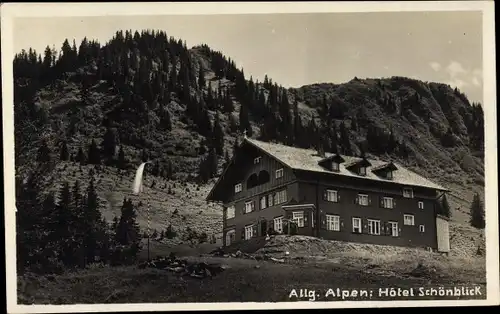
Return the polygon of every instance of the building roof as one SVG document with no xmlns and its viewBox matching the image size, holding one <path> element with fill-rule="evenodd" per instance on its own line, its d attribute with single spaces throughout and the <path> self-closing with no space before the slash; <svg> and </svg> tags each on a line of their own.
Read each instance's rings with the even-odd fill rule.
<svg viewBox="0 0 500 314">
<path fill-rule="evenodd" d="M 393 162 L 393 164 L 397 167 L 397 171 L 394 171 L 392 180 L 381 177 L 371 170 L 378 169 L 388 164 L 387 161 L 372 159 L 367 159 L 371 165 L 367 167 L 365 176 L 361 176 L 347 169 L 345 165 L 352 165 L 363 158 L 341 155 L 345 162 L 340 164 L 338 172 L 333 172 L 322 167 L 319 162 L 333 155 L 328 153 L 323 157 L 319 156 L 315 150 L 298 148 L 275 143 L 264 142 L 248 138 L 243 139 L 254 146 L 270 155 L 289 167 L 295 170 L 299 170 L 322 173 L 328 173 L 332 175 L 339 175 L 376 181 L 391 182 L 404 185 L 429 188 L 444 191 L 449 190 L 407 169 L 401 165 Z"/>
</svg>

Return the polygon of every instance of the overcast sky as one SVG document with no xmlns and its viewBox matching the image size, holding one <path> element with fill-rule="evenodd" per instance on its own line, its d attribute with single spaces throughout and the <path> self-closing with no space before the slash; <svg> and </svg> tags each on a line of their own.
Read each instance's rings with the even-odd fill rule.
<svg viewBox="0 0 500 314">
<path fill-rule="evenodd" d="M 239 67 L 243 67 L 246 75 L 262 81 L 265 74 L 284 87 L 295 87 L 318 82 L 343 83 L 353 78 L 403 76 L 429 81 L 443 82 L 459 88 L 466 93 L 471 101 L 482 101 L 482 12 L 399 12 L 292 14 L 156 16 L 19 18 L 14 21 L 14 51 L 32 47 L 41 53 L 48 44 L 59 49 L 65 38 L 79 42 L 84 36 L 105 43 L 118 30 L 162 29 L 170 36 L 185 40 L 189 47 L 203 43 L 233 59 Z"/>
</svg>

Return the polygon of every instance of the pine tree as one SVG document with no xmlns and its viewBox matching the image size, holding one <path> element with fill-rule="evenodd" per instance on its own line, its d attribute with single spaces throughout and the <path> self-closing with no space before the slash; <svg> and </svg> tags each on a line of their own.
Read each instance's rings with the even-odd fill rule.
<svg viewBox="0 0 500 314">
<path fill-rule="evenodd" d="M 88 150 L 88 158 L 89 164 L 93 164 L 97 165 L 101 163 L 100 152 L 98 147 L 94 139 L 92 139 L 91 143 Z"/>
<path fill-rule="evenodd" d="M 440 207 L 441 212 L 440 213 L 440 214 L 446 217 L 451 217 L 451 209 L 447 199 L 446 194 L 442 196 Z"/>
<path fill-rule="evenodd" d="M 224 132 L 221 125 L 220 120 L 220 118 L 218 112 L 216 114 L 213 130 L 212 132 L 213 136 L 213 144 L 217 154 L 221 156 L 222 154 L 223 156 L 224 148 Z"/>
<path fill-rule="evenodd" d="M 113 128 L 108 127 L 105 134 L 104 135 L 102 143 L 102 151 L 105 158 L 109 160 L 113 160 L 115 156 L 116 148 L 118 145 L 118 139 L 117 130 Z M 90 152 L 89 155 L 90 157 Z"/>
<path fill-rule="evenodd" d="M 252 129 L 250 123 L 248 109 L 246 106 L 242 105 L 240 109 L 239 116 L 239 128 L 241 133 L 247 132 L 246 133 L 247 136 L 250 137 L 252 136 Z"/>
<path fill-rule="evenodd" d="M 120 146 L 118 154 L 118 159 L 117 164 L 120 170 L 121 169 L 125 169 L 127 164 L 127 162 L 123 148 L 123 146 Z"/>
<path fill-rule="evenodd" d="M 63 141 L 61 145 L 60 152 L 60 159 L 61 161 L 65 161 L 69 160 L 69 153 L 66 141 Z"/>
<path fill-rule="evenodd" d="M 83 218 L 82 216 L 84 229 L 83 246 L 85 249 L 85 259 L 86 263 L 94 262 L 94 258 L 98 255 L 99 243 L 104 239 L 99 239 L 101 234 L 103 230 L 101 230 L 102 226 L 101 224 L 102 218 L 98 206 L 99 200 L 95 188 L 93 179 L 91 179 L 87 191 L 85 199 L 86 199 Z"/>
<path fill-rule="evenodd" d="M 471 213 L 470 222 L 471 226 L 476 228 L 479 229 L 484 229 L 485 227 L 485 215 L 483 203 L 481 201 L 480 197 L 478 193 L 476 193 L 473 198 L 470 209 L 470 215 Z"/>
<path fill-rule="evenodd" d="M 75 161 L 80 163 L 82 165 L 86 164 L 86 159 L 87 159 L 83 150 L 80 146 L 76 156 Z"/>
<path fill-rule="evenodd" d="M 37 231 L 41 219 L 39 211 L 39 198 L 38 187 L 34 175 L 30 175 L 24 183 L 19 179 L 16 179 L 16 226 L 17 230 L 16 234 L 17 242 L 17 267 L 19 272 L 21 273 L 34 261 L 36 257 L 34 253 L 40 244 L 38 243 L 39 239 L 37 235 L 38 229 Z"/>
<path fill-rule="evenodd" d="M 75 238 L 74 229 L 75 223 L 74 210 L 71 190 L 68 182 L 64 182 L 59 193 L 59 201 L 56 207 L 56 221 L 57 223 L 52 231 L 52 238 L 54 242 L 58 242 L 59 258 L 66 266 L 70 266 L 74 265 L 75 259 L 75 250 L 78 239 Z"/>
<path fill-rule="evenodd" d="M 351 143 L 347 129 L 344 122 L 343 121 L 340 125 L 340 143 L 344 154 L 347 155 L 352 155 Z"/>
<path fill-rule="evenodd" d="M 115 237 L 116 243 L 129 247 L 128 253 L 129 257 L 133 260 L 135 260 L 140 249 L 140 229 L 138 225 L 136 220 L 137 216 L 133 203 L 130 199 L 124 199 L 124 201 L 121 210 L 121 215 L 118 223 L 117 230 Z"/>
<path fill-rule="evenodd" d="M 49 163 L 51 160 L 51 152 L 49 147 L 46 141 L 44 140 L 42 140 L 42 142 L 37 154 L 37 161 L 41 163 Z"/>
</svg>

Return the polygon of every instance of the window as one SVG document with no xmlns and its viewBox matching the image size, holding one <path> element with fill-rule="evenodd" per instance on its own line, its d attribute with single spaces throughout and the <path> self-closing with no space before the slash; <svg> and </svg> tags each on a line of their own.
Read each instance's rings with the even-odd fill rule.
<svg viewBox="0 0 500 314">
<path fill-rule="evenodd" d="M 398 223 L 396 222 L 389 222 L 391 232 L 391 236 L 396 237 L 400 236 L 399 235 Z"/>
<path fill-rule="evenodd" d="M 358 204 L 364 206 L 368 206 L 368 195 L 360 194 L 358 194 Z"/>
<path fill-rule="evenodd" d="M 265 209 L 267 206 L 267 200 L 266 196 L 262 196 L 260 199 L 260 207 L 261 209 Z"/>
<path fill-rule="evenodd" d="M 404 188 L 403 191 L 403 197 L 408 198 L 413 198 L 413 190 L 410 188 Z"/>
<path fill-rule="evenodd" d="M 274 194 L 274 205 L 276 205 L 284 203 L 287 201 L 287 191 L 286 189 L 284 190 L 279 191 Z"/>
<path fill-rule="evenodd" d="M 243 184 L 239 183 L 235 185 L 235 193 L 238 193 L 242 191 L 242 185 Z"/>
<path fill-rule="evenodd" d="M 419 231 L 422 233 L 426 232 L 425 231 L 425 226 L 424 225 L 420 225 L 419 227 Z"/>
<path fill-rule="evenodd" d="M 352 228 L 354 233 L 362 233 L 361 222 L 361 218 L 354 218 L 356 217 L 352 218 Z"/>
<path fill-rule="evenodd" d="M 228 207 L 227 208 L 227 212 L 226 217 L 227 219 L 234 218 L 235 216 L 235 208 L 234 206 L 230 206 Z"/>
<path fill-rule="evenodd" d="M 414 224 L 414 217 L 413 215 L 409 215 L 405 214 L 404 217 L 404 225 L 408 225 L 413 226 Z"/>
<path fill-rule="evenodd" d="M 424 203 L 421 201 L 419 201 L 418 204 L 418 208 L 420 209 L 424 209 Z"/>
<path fill-rule="evenodd" d="M 251 226 L 245 226 L 245 240 L 247 240 L 253 237 L 253 225 L 249 225 Z"/>
<path fill-rule="evenodd" d="M 274 205 L 273 199 L 274 201 L 273 196 L 273 194 L 272 196 L 271 194 L 267 196 L 268 200 L 268 205 L 267 203 L 268 207 L 270 207 Z"/>
<path fill-rule="evenodd" d="M 392 171 L 388 171 L 386 174 L 386 178 L 390 180 L 394 179 L 393 178 L 393 173 Z"/>
<path fill-rule="evenodd" d="M 340 231 L 340 217 L 335 215 L 326 215 L 326 224 L 327 230 L 334 231 Z"/>
<path fill-rule="evenodd" d="M 336 162 L 332 162 L 332 170 L 335 171 L 339 171 L 339 164 Z"/>
<path fill-rule="evenodd" d="M 283 231 L 283 217 L 279 217 L 274 219 L 274 230 L 280 233 L 284 232 Z"/>
<path fill-rule="evenodd" d="M 393 199 L 389 197 L 383 197 L 383 208 L 387 208 L 392 209 L 394 205 L 393 203 Z"/>
<path fill-rule="evenodd" d="M 282 169 L 277 169 L 275 173 L 276 179 L 283 177 L 284 170 Z"/>
<path fill-rule="evenodd" d="M 292 215 L 292 220 L 296 223 L 298 228 L 304 227 L 304 212 L 300 211 L 302 212 L 293 212 Z"/>
<path fill-rule="evenodd" d="M 327 190 L 326 193 L 326 200 L 330 202 L 338 202 L 338 192 L 335 190 Z"/>
<path fill-rule="evenodd" d="M 255 206 L 253 201 L 250 201 L 245 203 L 245 213 L 249 213 L 254 211 L 254 208 Z"/>
<path fill-rule="evenodd" d="M 374 235 L 380 235 L 380 220 L 374 220 L 368 219 L 368 222 L 369 234 Z"/>
<path fill-rule="evenodd" d="M 261 160 L 261 157 L 258 157 L 254 158 L 254 164 L 259 164 Z"/>
<path fill-rule="evenodd" d="M 360 167 L 359 170 L 359 174 L 364 176 L 365 174 L 366 176 L 366 167 Z"/>
</svg>

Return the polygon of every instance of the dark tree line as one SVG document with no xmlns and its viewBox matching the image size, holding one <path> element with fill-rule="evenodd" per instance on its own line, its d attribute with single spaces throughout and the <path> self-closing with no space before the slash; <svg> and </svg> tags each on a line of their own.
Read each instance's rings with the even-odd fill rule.
<svg viewBox="0 0 500 314">
<path fill-rule="evenodd" d="M 139 233 L 134 206 L 130 200 L 125 200 L 122 207 L 120 219 L 117 224 L 109 225 L 101 215 L 99 208 L 99 200 L 93 179 L 89 183 L 87 188 L 83 190 L 78 180 L 71 186 L 68 182 L 64 182 L 57 193 L 51 192 L 44 195 L 40 194 L 39 180 L 35 173 L 23 180 L 17 178 L 16 183 L 16 204 L 17 214 L 16 224 L 18 273 L 29 271 L 45 273 L 56 272 L 66 269 L 85 267 L 90 264 L 98 262 L 110 264 L 120 264 L 134 261 L 140 249 L 139 240 Z"/>
</svg>

